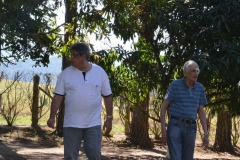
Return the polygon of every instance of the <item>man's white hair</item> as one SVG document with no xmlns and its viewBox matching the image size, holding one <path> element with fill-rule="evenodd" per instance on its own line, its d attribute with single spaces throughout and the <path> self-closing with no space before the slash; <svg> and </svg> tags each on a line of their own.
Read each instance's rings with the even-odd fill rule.
<svg viewBox="0 0 240 160">
<path fill-rule="evenodd" d="M 188 71 L 189 67 L 189 66 L 194 64 L 198 65 L 195 61 L 191 60 L 190 60 L 186 62 L 185 63 L 183 67 L 183 71 L 186 72 Z"/>
</svg>

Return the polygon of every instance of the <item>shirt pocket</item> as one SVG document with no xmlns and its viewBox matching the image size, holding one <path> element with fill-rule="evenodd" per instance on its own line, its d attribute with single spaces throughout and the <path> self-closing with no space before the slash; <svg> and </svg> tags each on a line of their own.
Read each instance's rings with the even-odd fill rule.
<svg viewBox="0 0 240 160">
<path fill-rule="evenodd" d="M 92 86 L 92 90 L 95 95 L 101 95 L 101 85 L 99 84 L 93 84 Z"/>
</svg>

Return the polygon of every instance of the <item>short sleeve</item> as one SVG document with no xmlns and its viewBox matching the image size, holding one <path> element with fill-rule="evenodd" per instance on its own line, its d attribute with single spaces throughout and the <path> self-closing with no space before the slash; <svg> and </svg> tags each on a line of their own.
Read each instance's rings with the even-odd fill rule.
<svg viewBox="0 0 240 160">
<path fill-rule="evenodd" d="M 174 97 L 174 83 L 172 82 L 169 86 L 164 98 L 165 99 L 169 101 L 169 102 L 173 101 Z"/>
<path fill-rule="evenodd" d="M 102 76 L 103 79 L 102 84 L 103 82 L 101 92 L 102 96 L 108 96 L 112 94 L 112 93 L 109 80 L 108 76 L 104 70 L 103 69 Z"/>
<path fill-rule="evenodd" d="M 58 78 L 54 92 L 54 94 L 63 95 L 65 95 L 64 84 L 65 80 L 64 76 L 64 72 L 61 72 Z"/>
<path fill-rule="evenodd" d="M 201 84 L 202 88 L 200 96 L 200 101 L 199 106 L 206 106 L 208 104 L 207 99 L 205 93 L 204 88 Z"/>
</svg>

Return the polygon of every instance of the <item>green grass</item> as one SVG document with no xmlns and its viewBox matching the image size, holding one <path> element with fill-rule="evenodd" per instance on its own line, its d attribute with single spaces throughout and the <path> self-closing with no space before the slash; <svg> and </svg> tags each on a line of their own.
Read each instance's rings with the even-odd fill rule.
<svg viewBox="0 0 240 160">
<path fill-rule="evenodd" d="M 16 120 L 13 124 L 13 126 L 31 126 L 32 121 L 31 120 L 31 115 L 19 115 Z M 113 135 L 116 134 L 124 133 L 124 126 L 120 123 L 119 122 L 120 121 L 114 120 L 117 121 L 117 123 L 113 122 L 113 126 L 112 133 Z M 41 126 L 46 126 L 47 121 L 49 116 L 49 114 L 46 115 L 39 120 L 38 124 Z M 0 125 L 7 125 L 7 123 L 5 119 L 4 119 L 2 115 L 0 115 Z"/>
<path fill-rule="evenodd" d="M 24 116 L 17 116 L 17 119 L 16 120 L 13 124 L 13 126 L 31 126 L 32 121 L 31 120 L 32 116 L 31 118 L 31 115 L 28 115 Z M 42 117 L 39 121 L 39 123 L 38 124 L 43 126 L 46 125 L 47 121 L 47 117 Z M 7 123 L 5 119 L 4 119 L 2 115 L 0 115 L 0 125 L 7 125 Z"/>
<path fill-rule="evenodd" d="M 124 133 L 124 126 L 123 125 L 115 124 L 113 122 L 112 133 L 113 135 L 116 134 Z"/>
</svg>

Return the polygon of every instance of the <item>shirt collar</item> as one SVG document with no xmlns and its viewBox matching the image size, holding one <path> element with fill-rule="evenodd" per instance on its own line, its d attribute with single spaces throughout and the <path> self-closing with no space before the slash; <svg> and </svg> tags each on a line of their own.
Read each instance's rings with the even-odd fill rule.
<svg viewBox="0 0 240 160">
<path fill-rule="evenodd" d="M 186 83 L 184 77 L 182 79 L 183 86 L 188 89 L 190 88 Z M 196 83 L 194 83 L 193 86 L 194 89 L 196 84 Z"/>
</svg>

